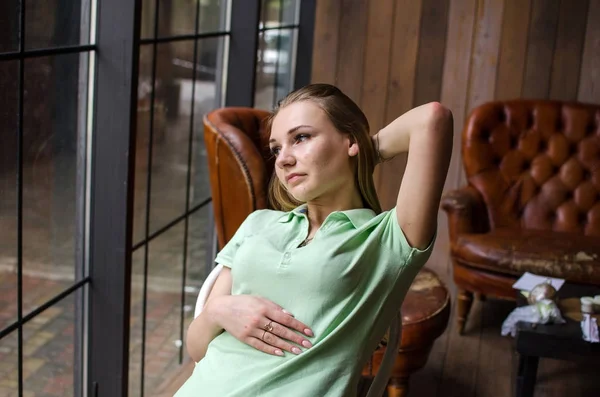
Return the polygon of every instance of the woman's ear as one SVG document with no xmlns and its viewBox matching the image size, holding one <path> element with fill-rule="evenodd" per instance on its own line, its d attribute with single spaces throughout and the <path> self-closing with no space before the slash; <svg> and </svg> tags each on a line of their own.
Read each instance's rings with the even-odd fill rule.
<svg viewBox="0 0 600 397">
<path fill-rule="evenodd" d="M 348 154 L 350 157 L 354 157 L 358 155 L 359 151 L 359 147 L 357 141 L 350 137 L 349 142 L 348 150 Z"/>
</svg>

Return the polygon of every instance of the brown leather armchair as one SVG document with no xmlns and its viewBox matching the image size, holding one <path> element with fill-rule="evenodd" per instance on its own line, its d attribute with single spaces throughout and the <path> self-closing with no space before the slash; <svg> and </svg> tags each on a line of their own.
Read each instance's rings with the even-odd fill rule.
<svg viewBox="0 0 600 397">
<path fill-rule="evenodd" d="M 476 108 L 469 117 L 462 136 L 462 157 L 468 185 L 444 195 L 442 206 L 448 216 L 453 276 L 458 289 L 457 319 L 460 333 L 464 330 L 474 293 L 512 299 L 516 297 L 512 285 L 519 276 L 526 272 L 547 276 L 563 278 L 571 282 L 600 285 L 600 106 L 552 101 L 515 100 L 488 103 Z"/>
<path fill-rule="evenodd" d="M 204 137 L 207 153 L 216 229 L 219 250 L 231 239 L 245 218 L 254 210 L 268 208 L 267 191 L 268 183 L 274 167 L 274 160 L 269 151 L 267 139 L 263 133 L 263 122 L 268 113 L 264 111 L 247 108 L 231 108 L 217 109 L 204 117 Z M 423 269 L 416 278 L 407 294 L 402 307 L 402 331 L 399 349 L 390 355 L 392 368 L 383 363 L 389 347 L 393 346 L 393 340 L 388 341 L 386 336 L 363 370 L 363 377 L 371 378 L 380 373 L 381 379 L 386 382 L 391 370 L 391 378 L 387 386 L 388 395 L 396 397 L 406 396 L 410 375 L 424 366 L 435 339 L 443 333 L 447 325 L 450 311 L 450 297 L 447 289 L 435 273 L 428 269 Z M 369 393 L 377 392 L 378 387 L 369 389 Z"/>
<path fill-rule="evenodd" d="M 263 122 L 269 113 L 258 109 L 231 107 L 210 112 L 204 119 L 204 141 L 206 146 L 212 198 L 219 249 L 223 247 L 233 236 L 246 217 L 255 210 L 268 208 L 267 188 L 274 164 L 274 160 L 268 149 L 269 147 L 263 133 L 264 127 Z"/>
</svg>

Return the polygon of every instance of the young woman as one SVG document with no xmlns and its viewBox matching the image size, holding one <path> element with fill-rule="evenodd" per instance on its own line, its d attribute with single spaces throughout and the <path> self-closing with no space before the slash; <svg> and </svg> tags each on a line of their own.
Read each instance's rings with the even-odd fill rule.
<svg viewBox="0 0 600 397">
<path fill-rule="evenodd" d="M 291 93 L 283 100 L 268 121 L 269 146 L 275 160 L 274 174 L 269 189 L 273 210 L 260 210 L 249 215 L 232 239 L 217 256 L 216 262 L 224 266 L 201 313 L 190 325 L 187 336 L 188 351 L 197 364 L 190 378 L 177 393 L 176 397 L 293 396 L 355 396 L 361 370 L 379 342 L 414 278 L 431 253 L 436 229 L 438 207 L 451 155 L 453 122 L 451 112 L 438 103 L 427 104 L 408 111 L 371 138 L 366 117 L 355 103 L 334 86 L 315 83 Z M 381 212 L 372 177 L 375 165 L 408 150 L 408 161 L 395 207 L 388 211 Z"/>
</svg>

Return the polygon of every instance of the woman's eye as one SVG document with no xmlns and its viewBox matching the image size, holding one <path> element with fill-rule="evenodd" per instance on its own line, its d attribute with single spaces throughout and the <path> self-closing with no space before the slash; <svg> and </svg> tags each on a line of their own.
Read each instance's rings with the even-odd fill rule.
<svg viewBox="0 0 600 397">
<path fill-rule="evenodd" d="M 280 149 L 277 147 L 272 147 L 271 146 L 270 151 L 273 156 L 277 156 L 279 153 Z"/>
<path fill-rule="evenodd" d="M 301 142 L 307 140 L 309 137 L 309 135 L 305 134 L 299 134 L 295 136 L 295 141 L 297 142 Z"/>
</svg>

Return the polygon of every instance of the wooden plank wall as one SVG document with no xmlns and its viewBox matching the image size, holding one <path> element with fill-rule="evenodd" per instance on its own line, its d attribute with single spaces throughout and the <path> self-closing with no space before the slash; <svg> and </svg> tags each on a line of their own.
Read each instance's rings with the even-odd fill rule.
<svg viewBox="0 0 600 397">
<path fill-rule="evenodd" d="M 465 184 L 460 155 L 460 132 L 467 116 L 473 108 L 487 101 L 522 97 L 558 99 L 600 103 L 600 23 L 600 0 L 319 0 L 317 4 L 312 81 L 336 84 L 363 108 L 374 133 L 409 108 L 431 101 L 440 101 L 453 111 L 455 122 L 455 140 L 454 151 L 445 190 L 450 190 Z M 384 208 L 389 208 L 394 204 L 406 158 L 398 158 L 382 165 L 375 175 L 378 192 Z M 440 212 L 437 245 L 429 265 L 441 272 L 446 280 L 451 281 L 447 257 L 448 243 L 446 216 Z"/>
</svg>

